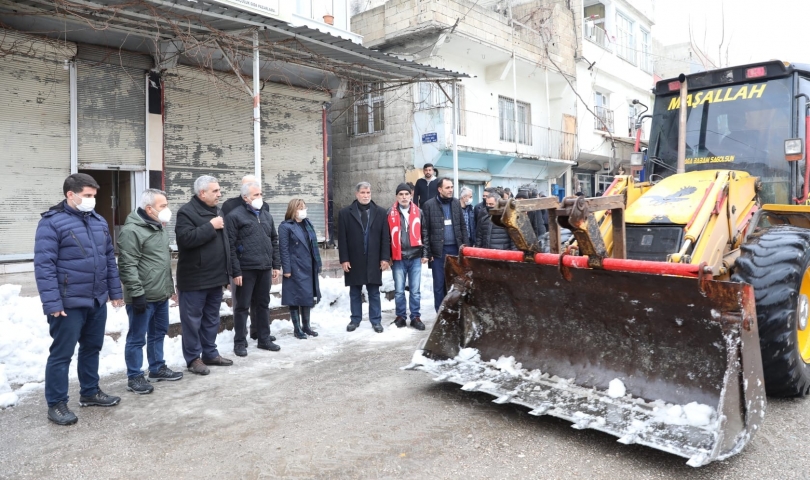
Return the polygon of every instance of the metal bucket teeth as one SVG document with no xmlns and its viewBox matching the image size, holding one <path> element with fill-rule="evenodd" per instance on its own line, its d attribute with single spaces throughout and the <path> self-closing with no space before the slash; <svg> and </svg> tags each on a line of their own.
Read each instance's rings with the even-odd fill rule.
<svg viewBox="0 0 810 480">
<path fill-rule="evenodd" d="M 555 267 L 519 262 L 487 260 L 461 256 L 446 258 L 446 279 L 452 286 L 422 352 L 414 356 L 414 368 L 432 374 L 438 380 L 460 384 L 463 390 L 488 393 L 497 404 L 512 403 L 529 407 L 531 416 L 550 415 L 570 421 L 574 428 L 598 430 L 616 436 L 621 443 L 644 445 L 688 458 L 688 465 L 698 466 L 739 453 L 762 421 L 765 404 L 764 384 L 749 379 L 763 378 L 753 294 L 749 285 L 671 276 L 597 270 L 572 270 L 567 281 Z M 623 383 L 617 394 L 609 385 L 616 378 Z"/>
</svg>

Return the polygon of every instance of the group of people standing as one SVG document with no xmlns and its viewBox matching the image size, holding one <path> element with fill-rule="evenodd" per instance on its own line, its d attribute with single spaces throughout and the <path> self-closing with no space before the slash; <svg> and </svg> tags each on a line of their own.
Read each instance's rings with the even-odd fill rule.
<svg viewBox="0 0 810 480">
<path fill-rule="evenodd" d="M 407 325 L 422 331 L 426 327 L 421 319 L 421 265 L 427 263 L 432 270 L 434 297 L 434 306 L 437 312 L 445 295 L 444 260 L 447 255 L 458 255 L 461 245 L 469 245 L 469 233 L 459 200 L 454 198 L 454 185 L 450 178 L 434 178 L 432 165 L 426 164 L 423 171 L 425 177 L 417 182 L 414 189 L 405 182 L 396 187 L 394 204 L 389 208 L 380 207 L 372 200 L 371 185 L 364 181 L 355 186 L 355 201 L 340 211 L 338 221 L 338 244 L 340 260 L 344 273 L 344 283 L 350 288 L 351 318 L 347 328 L 349 332 L 356 330 L 362 321 L 362 289 L 366 289 L 369 308 L 369 320 L 375 332 L 383 332 L 379 289 L 382 284 L 382 272 L 390 267 L 394 277 L 396 314 L 394 324 L 401 329 Z M 407 301 L 405 291 L 406 283 L 409 290 Z"/>
<path fill-rule="evenodd" d="M 125 305 L 129 320 L 125 351 L 129 391 L 140 394 L 153 393 L 152 382 L 181 380 L 184 373 L 171 370 L 164 361 L 163 342 L 168 331 L 170 298 L 178 302 L 182 332 L 182 350 L 189 373 L 209 375 L 209 366 L 231 366 L 233 361 L 221 355 L 216 345 L 224 287 L 230 284 L 234 309 L 234 355 L 247 357 L 248 335 L 257 341 L 257 348 L 277 352 L 280 348 L 270 330 L 269 305 L 272 280 L 282 278 L 282 305 L 288 305 L 296 339 L 319 336 L 311 324 L 311 309 L 320 298 L 319 277 L 322 267 L 316 234 L 303 199 L 292 199 L 278 228 L 263 198 L 261 184 L 251 175 L 243 177 L 240 194 L 218 206 L 222 194 L 218 179 L 204 175 L 194 181 L 192 199 L 177 210 L 175 229 L 178 257 L 175 283 L 166 224 L 173 219 L 166 192 L 149 188 L 142 193 L 139 207 L 127 217 L 118 237 L 119 257 L 117 264 L 108 222 L 95 211 L 95 196 L 100 186 L 90 175 L 78 173 L 68 176 L 63 185 L 65 199 L 42 214 L 35 237 L 35 277 L 53 341 L 46 367 L 45 388 L 49 420 L 61 425 L 71 425 L 79 419 L 68 407 L 68 369 L 77 343 L 81 406 L 115 406 L 121 399 L 99 389 L 99 353 L 103 345 L 108 299 L 116 309 Z M 492 223 L 488 211 L 495 206 L 500 193 L 488 188 L 485 201 L 473 208 L 471 191 L 465 187 L 455 199 L 452 179 L 435 177 L 433 166 L 426 163 L 417 185 L 399 184 L 391 208 L 380 207 L 372 201 L 371 184 L 362 181 L 355 186 L 355 202 L 340 211 L 338 221 L 339 258 L 350 294 L 351 316 L 347 331 L 355 331 L 362 321 L 362 293 L 365 286 L 369 308 L 369 319 L 375 332 L 382 333 L 380 293 L 383 271 L 391 267 L 395 284 L 396 326 L 425 330 L 420 308 L 422 264 L 432 269 L 434 306 L 437 312 L 445 296 L 445 256 L 456 256 L 463 245 L 508 249 L 515 248 L 505 230 Z M 147 348 L 148 374 L 143 371 L 143 347 Z M 543 229 L 542 216 L 535 222 Z M 410 292 L 406 303 L 406 283 Z"/>
<path fill-rule="evenodd" d="M 129 391 L 140 394 L 153 393 L 152 382 L 181 380 L 184 373 L 170 370 L 163 359 L 163 342 L 169 326 L 169 299 L 178 301 L 182 332 L 182 348 L 188 371 L 204 376 L 210 373 L 208 366 L 230 366 L 234 361 L 221 356 L 216 345 L 224 287 L 231 282 L 234 305 L 234 354 L 247 356 L 247 318 L 249 314 L 258 348 L 275 351 L 280 349 L 270 332 L 269 297 L 272 280 L 282 274 L 283 303 L 289 307 L 297 339 L 319 335 L 311 328 L 309 311 L 320 296 L 318 280 L 321 264 L 314 228 L 307 218 L 305 201 L 293 198 L 277 231 L 255 177 L 244 176 L 240 194 L 218 209 L 222 193 L 217 179 L 208 175 L 196 178 L 192 199 L 178 209 L 175 227 L 178 255 L 175 293 L 169 237 L 165 227 L 173 218 L 165 192 L 149 188 L 142 193 L 139 208 L 128 216 L 118 238 L 119 258 L 116 264 L 115 250 L 106 220 L 95 212 L 95 196 L 100 186 L 91 176 L 81 173 L 68 176 L 63 185 L 64 200 L 43 213 L 35 237 L 35 278 L 53 341 L 46 366 L 45 391 L 49 419 L 58 425 L 72 425 L 79 419 L 68 407 L 68 370 L 75 348 L 79 345 L 78 366 L 81 406 L 115 406 L 122 399 L 105 393 L 99 387 L 99 355 L 104 339 L 108 299 L 116 309 L 126 305 L 129 322 L 125 351 Z M 143 372 L 143 346 L 147 346 L 148 376 Z"/>
</svg>

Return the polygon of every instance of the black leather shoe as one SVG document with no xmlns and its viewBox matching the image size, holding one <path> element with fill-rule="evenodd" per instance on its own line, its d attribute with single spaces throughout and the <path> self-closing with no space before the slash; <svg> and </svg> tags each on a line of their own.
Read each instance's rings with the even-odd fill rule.
<svg viewBox="0 0 810 480">
<path fill-rule="evenodd" d="M 380 324 L 374 324 L 373 326 L 373 330 L 377 333 L 382 333 L 384 330 L 383 326 Z"/>
<path fill-rule="evenodd" d="M 356 330 L 360 324 L 350 323 L 347 326 L 347 330 L 348 332 L 352 332 Z"/>
<path fill-rule="evenodd" d="M 282 348 L 280 346 L 276 344 L 271 341 L 266 342 L 268 343 L 259 343 L 256 347 L 263 350 L 274 351 L 278 351 Z"/>
<path fill-rule="evenodd" d="M 247 349 L 245 345 L 235 345 L 234 348 L 234 354 L 240 357 L 246 357 L 247 355 Z"/>
<path fill-rule="evenodd" d="M 75 424 L 78 420 L 77 416 L 68 408 L 66 402 L 60 402 L 48 409 L 48 419 L 53 422 L 59 425 L 70 425 Z"/>
<path fill-rule="evenodd" d="M 397 316 L 393 323 L 398 328 L 402 328 L 407 326 L 406 318 L 401 316 Z"/>
<path fill-rule="evenodd" d="M 117 405 L 120 401 L 120 397 L 108 395 L 99 389 L 95 395 L 87 397 L 81 395 L 79 403 L 81 407 L 92 406 L 97 406 L 108 407 Z"/>
<path fill-rule="evenodd" d="M 410 326 L 414 328 L 421 331 L 425 330 L 426 327 L 419 317 L 416 317 L 411 320 Z"/>
</svg>

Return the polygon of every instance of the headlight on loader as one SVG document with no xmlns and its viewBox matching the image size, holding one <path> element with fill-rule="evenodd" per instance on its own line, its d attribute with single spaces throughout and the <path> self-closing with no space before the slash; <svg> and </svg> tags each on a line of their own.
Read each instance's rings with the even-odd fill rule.
<svg viewBox="0 0 810 480">
<path fill-rule="evenodd" d="M 787 161 L 795 161 L 802 160 L 803 156 L 803 143 L 802 139 L 799 138 L 795 139 L 791 139 L 785 140 L 785 157 Z"/>
</svg>

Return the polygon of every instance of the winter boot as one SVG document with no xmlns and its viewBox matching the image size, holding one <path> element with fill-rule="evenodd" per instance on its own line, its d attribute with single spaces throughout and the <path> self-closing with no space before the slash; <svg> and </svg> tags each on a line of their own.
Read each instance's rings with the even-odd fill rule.
<svg viewBox="0 0 810 480">
<path fill-rule="evenodd" d="M 420 317 L 414 317 L 411 321 L 410 325 L 414 328 L 418 330 L 425 330 L 425 326 Z"/>
<path fill-rule="evenodd" d="M 291 307 L 290 313 L 291 320 L 293 324 L 294 330 L 294 336 L 299 339 L 308 339 L 307 335 L 302 331 L 300 323 L 299 311 L 298 308 L 292 309 Z"/>
<path fill-rule="evenodd" d="M 302 329 L 304 333 L 308 335 L 313 337 L 317 337 L 318 333 L 311 329 L 310 318 L 310 307 L 301 307 L 301 316 L 302 324 L 303 328 Z"/>
<path fill-rule="evenodd" d="M 397 316 L 393 323 L 398 328 L 402 328 L 406 326 L 407 325 L 406 318 L 402 316 Z"/>
</svg>

